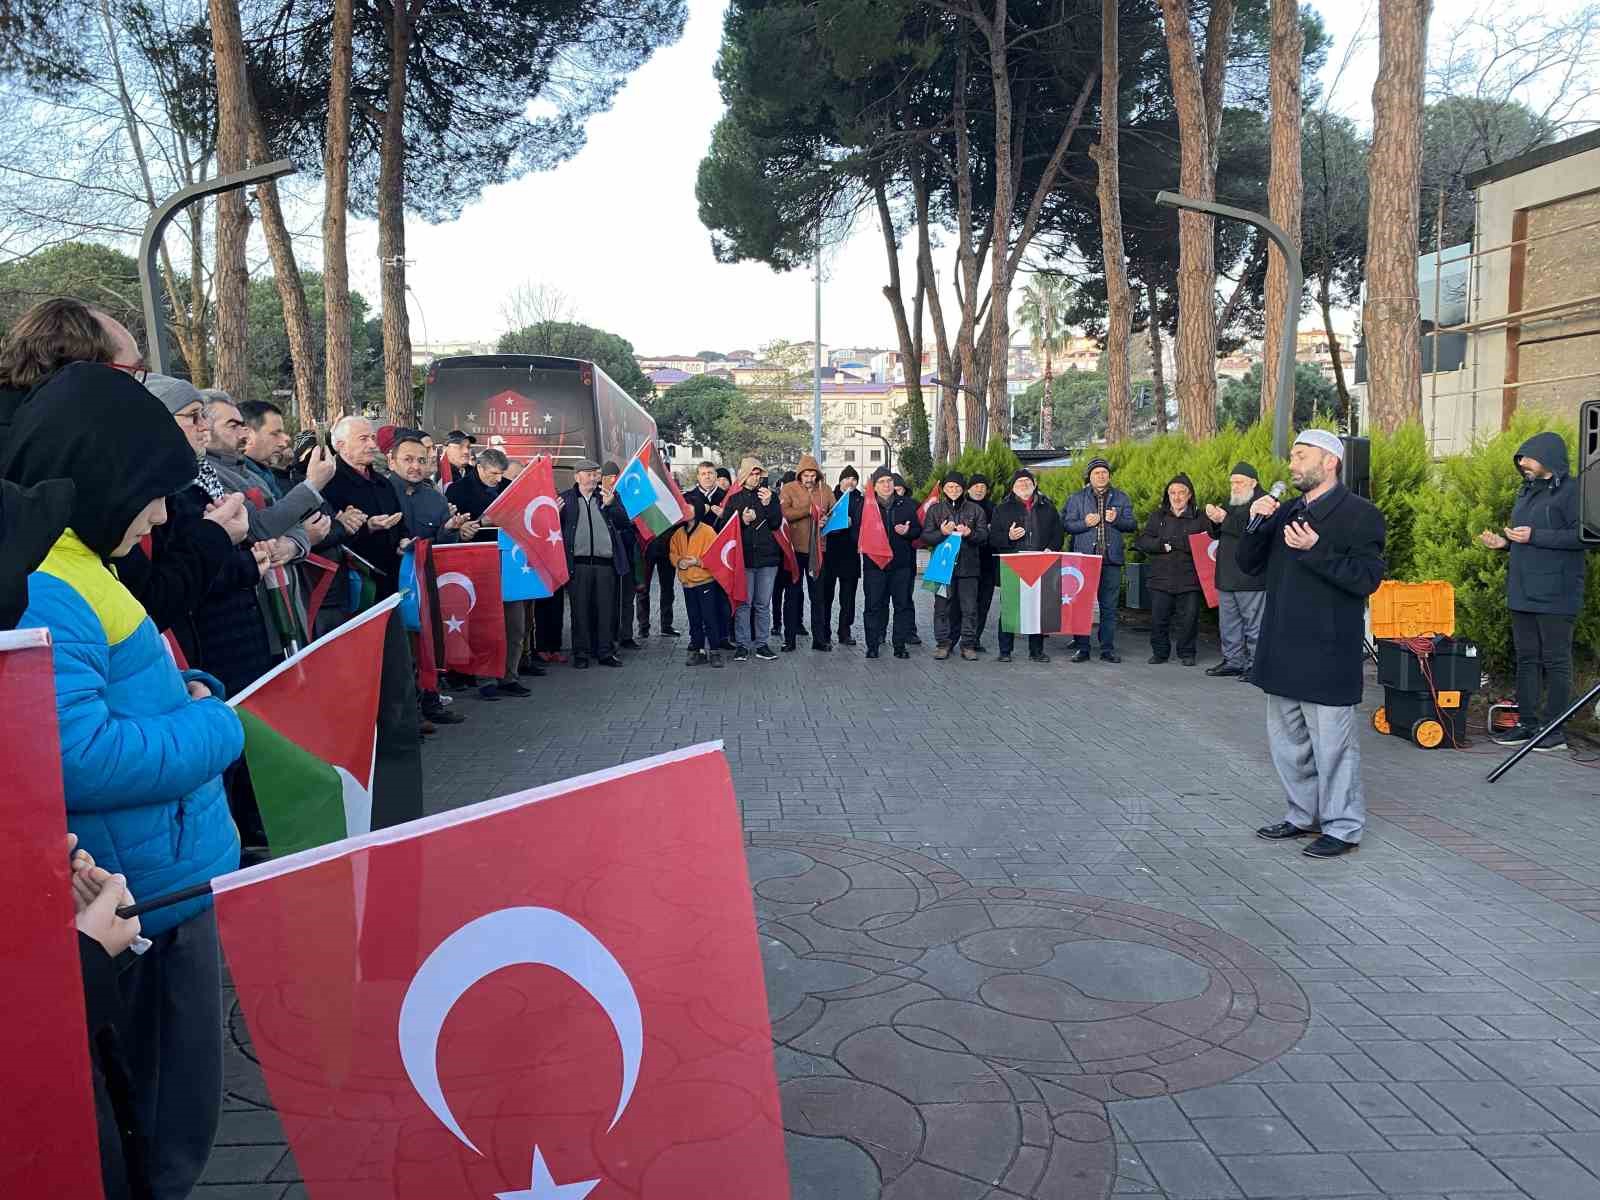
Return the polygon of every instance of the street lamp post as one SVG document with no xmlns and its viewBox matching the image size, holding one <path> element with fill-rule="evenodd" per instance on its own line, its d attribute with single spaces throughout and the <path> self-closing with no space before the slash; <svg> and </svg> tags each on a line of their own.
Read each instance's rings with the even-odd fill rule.
<svg viewBox="0 0 1600 1200">
<path fill-rule="evenodd" d="M 893 469 L 892 460 L 892 447 L 889 439 L 880 433 L 875 434 L 866 429 L 857 428 L 854 432 L 862 437 L 874 438 L 882 442 L 884 447 L 884 463 L 891 470 Z"/>
</svg>

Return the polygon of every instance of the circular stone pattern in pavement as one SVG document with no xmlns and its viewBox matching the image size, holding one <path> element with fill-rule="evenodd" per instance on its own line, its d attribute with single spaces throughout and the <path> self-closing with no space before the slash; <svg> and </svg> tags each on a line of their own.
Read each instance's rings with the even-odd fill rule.
<svg viewBox="0 0 1600 1200">
<path fill-rule="evenodd" d="M 1277 1057 L 1300 1040 L 1310 1015 L 1304 993 L 1280 967 L 1228 933 L 1144 906 L 1056 890 L 973 887 L 944 864 L 885 844 L 823 835 L 751 834 L 748 855 L 760 929 L 795 1200 L 895 1200 L 1017 1198 L 1105 1200 L 1115 1178 L 1115 1149 L 1105 1102 L 1157 1096 L 1219 1083 Z"/>
</svg>

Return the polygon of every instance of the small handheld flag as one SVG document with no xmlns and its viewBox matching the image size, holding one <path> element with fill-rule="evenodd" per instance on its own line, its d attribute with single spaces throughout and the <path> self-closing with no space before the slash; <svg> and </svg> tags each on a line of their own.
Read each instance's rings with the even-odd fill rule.
<svg viewBox="0 0 1600 1200">
<path fill-rule="evenodd" d="M 739 521 L 729 521 L 712 541 L 703 558 L 703 563 L 724 590 L 733 605 L 748 601 L 748 588 Z"/>
<path fill-rule="evenodd" d="M 567 583 L 569 575 L 561 529 L 561 506 L 555 489 L 552 462 L 548 457 L 539 456 L 484 511 L 484 523 L 500 526 L 502 545 L 508 536 L 522 551 L 521 566 L 531 567 L 541 578 L 547 597 Z"/>
<path fill-rule="evenodd" d="M 688 505 L 676 483 L 664 469 L 652 441 L 648 439 L 623 470 L 617 482 L 616 491 L 629 518 L 633 520 L 642 540 L 647 542 L 685 520 L 688 514 Z"/>
<path fill-rule="evenodd" d="M 859 547 L 863 555 L 872 560 L 879 569 L 886 569 L 893 560 L 893 552 L 890 546 L 881 505 L 876 496 L 871 494 L 864 498 L 859 539 Z"/>
<path fill-rule="evenodd" d="M 962 544 L 962 534 L 952 533 L 946 537 L 933 552 L 924 575 L 923 588 L 941 595 L 952 584 L 956 565 Z"/>
<path fill-rule="evenodd" d="M 1192 533 L 1188 539 L 1193 560 L 1206 602 L 1209 607 L 1216 608 L 1219 602 L 1218 590 L 1216 584 L 1216 570 L 1219 541 L 1205 533 Z"/>
</svg>

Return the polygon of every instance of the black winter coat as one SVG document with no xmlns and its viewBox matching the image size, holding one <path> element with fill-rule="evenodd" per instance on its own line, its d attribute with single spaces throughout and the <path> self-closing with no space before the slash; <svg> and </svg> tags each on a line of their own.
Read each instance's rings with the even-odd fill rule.
<svg viewBox="0 0 1600 1200">
<path fill-rule="evenodd" d="M 168 521 L 152 530 L 150 556 L 138 545 L 117 562 L 117 577 L 141 604 L 159 630 L 182 628 L 206 597 L 214 581 L 235 554 L 235 546 L 219 524 L 203 519 L 209 496 L 196 485 L 168 499 Z"/>
<path fill-rule="evenodd" d="M 326 511 L 336 514 L 351 505 L 370 517 L 403 512 L 400 501 L 388 479 L 375 471 L 363 473 L 353 468 L 341 458 L 338 462 L 335 475 L 322 490 Z M 383 599 L 397 592 L 399 571 L 399 542 L 408 536 L 403 519 L 389 530 L 375 530 L 367 528 L 335 540 L 370 563 L 382 573 L 375 578 L 376 599 Z"/>
<path fill-rule="evenodd" d="M 480 520 L 486 508 L 510 485 L 510 481 L 503 478 L 492 488 L 485 484 L 475 469 L 469 469 L 462 477 L 449 485 L 445 492 L 446 501 L 474 520 Z"/>
<path fill-rule="evenodd" d="M 1213 533 L 1213 526 L 1203 511 L 1197 509 L 1192 500 L 1183 514 L 1170 513 L 1164 503 L 1151 514 L 1134 546 L 1148 557 L 1148 586 L 1153 590 L 1176 594 L 1202 590 L 1188 539 L 1194 533 Z"/>
<path fill-rule="evenodd" d="M 765 506 L 759 501 L 757 489 L 741 488 L 728 499 L 725 507 L 724 522 L 735 520 L 740 522 L 744 557 L 747 568 L 782 566 L 784 558 L 773 533 L 784 526 L 784 520 L 776 488 L 769 488 L 770 500 Z M 742 513 L 745 508 L 753 509 L 756 515 L 750 523 L 744 523 Z"/>
<path fill-rule="evenodd" d="M 995 510 L 990 525 L 988 544 L 994 555 L 1034 551 L 1058 551 L 1062 548 L 1064 532 L 1059 514 L 1048 497 L 1036 492 L 1032 506 L 1026 506 L 1015 494 L 1008 494 Z M 1023 538 L 1013 541 L 1009 536 L 1012 525 L 1022 526 L 1025 532 Z"/>
<path fill-rule="evenodd" d="M 981 586 L 995 587 L 998 583 L 998 568 L 995 558 L 995 553 L 987 535 L 977 545 L 979 556 L 979 581 Z M 986 522 L 992 531 L 996 503 L 986 496 L 983 500 L 973 500 L 984 512 Z"/>
<path fill-rule="evenodd" d="M 854 489 L 849 493 L 848 524 L 847 529 L 828 534 L 825 542 L 823 559 L 825 568 L 838 578 L 858 578 L 861 570 L 861 557 L 859 547 L 859 535 L 862 512 L 863 495 L 860 489 Z"/>
<path fill-rule="evenodd" d="M 889 568 L 879 568 L 876 562 L 864 554 L 860 557 L 863 571 L 893 570 L 903 568 L 915 569 L 917 545 L 924 529 L 917 519 L 917 502 L 908 496 L 896 496 L 886 503 L 879 501 L 875 495 L 870 499 L 879 506 L 892 555 Z M 894 526 L 906 523 L 909 527 L 904 535 L 897 532 Z"/>
<path fill-rule="evenodd" d="M 1266 493 L 1259 485 L 1254 488 L 1251 498 L 1242 505 L 1225 505 L 1227 516 L 1216 526 L 1219 543 L 1217 548 L 1215 581 L 1218 591 L 1244 592 L 1265 590 L 1265 579 L 1244 572 L 1237 564 L 1236 557 L 1239 541 L 1250 521 L 1249 505 Z"/>
<path fill-rule="evenodd" d="M 922 529 L 922 539 L 929 547 L 937 547 L 947 536 L 940 530 L 946 519 L 958 525 L 966 524 L 972 532 L 963 538 L 954 572 L 956 578 L 977 578 L 980 573 L 980 551 L 988 537 L 988 518 L 982 506 L 965 496 L 953 503 L 941 496 L 927 507 Z"/>
<path fill-rule="evenodd" d="M 1532 527 L 1530 543 L 1508 543 L 1508 607 L 1514 611 L 1575 616 L 1582 610 L 1586 564 L 1579 528 L 1579 485 L 1570 475 L 1566 443 L 1553 431 L 1533 436 L 1518 449 L 1516 457 L 1531 457 L 1553 472 L 1551 479 L 1526 482 L 1518 493 L 1509 522 L 1510 527 Z"/>
<path fill-rule="evenodd" d="M 1335 706 L 1354 706 L 1363 696 L 1364 618 L 1367 599 L 1384 580 L 1384 517 L 1376 507 L 1338 484 L 1308 506 L 1302 498 L 1284 505 L 1253 534 L 1243 535 L 1237 553 L 1237 565 L 1248 574 L 1265 576 L 1267 594 L 1251 680 L 1268 693 L 1303 702 Z M 1290 549 L 1284 541 L 1283 528 L 1293 521 L 1305 521 L 1318 533 L 1319 541 L 1307 551 Z"/>
</svg>

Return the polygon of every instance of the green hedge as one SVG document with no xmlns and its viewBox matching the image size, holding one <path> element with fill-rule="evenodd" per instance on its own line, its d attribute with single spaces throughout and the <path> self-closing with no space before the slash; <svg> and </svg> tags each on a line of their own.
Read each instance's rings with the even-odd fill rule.
<svg viewBox="0 0 1600 1200">
<path fill-rule="evenodd" d="M 1517 419 L 1510 430 L 1463 453 L 1432 462 L 1422 429 L 1415 424 L 1372 439 L 1372 497 L 1386 518 L 1388 577 L 1404 581 L 1445 580 L 1455 588 L 1456 634 L 1479 645 L 1487 669 L 1504 678 L 1513 664 L 1510 625 L 1505 600 L 1506 554 L 1483 549 L 1474 539 L 1478 530 L 1506 525 L 1520 480 L 1513 466 L 1514 451 L 1532 434 L 1548 428 L 1561 432 L 1576 463 L 1575 428 L 1524 416 Z M 1113 463 L 1115 485 L 1128 493 L 1141 522 L 1159 503 L 1168 480 L 1182 470 L 1193 478 L 1199 504 L 1225 502 L 1232 465 L 1243 459 L 1256 467 L 1264 487 L 1288 478 L 1287 464 L 1271 457 L 1271 430 L 1260 422 L 1246 430 L 1227 428 L 1199 444 L 1177 434 L 1093 450 Z M 1580 659 L 1587 661 L 1600 640 L 1600 556 L 1590 555 L 1585 607 L 1576 633 Z M 1058 504 L 1084 484 L 1081 466 L 1040 472 L 1040 488 Z M 1005 447 L 993 445 L 985 451 L 962 455 L 962 470 L 986 469 L 1002 489 L 1007 476 L 991 468 Z M 988 468 L 974 468 L 968 459 L 986 461 Z"/>
</svg>

